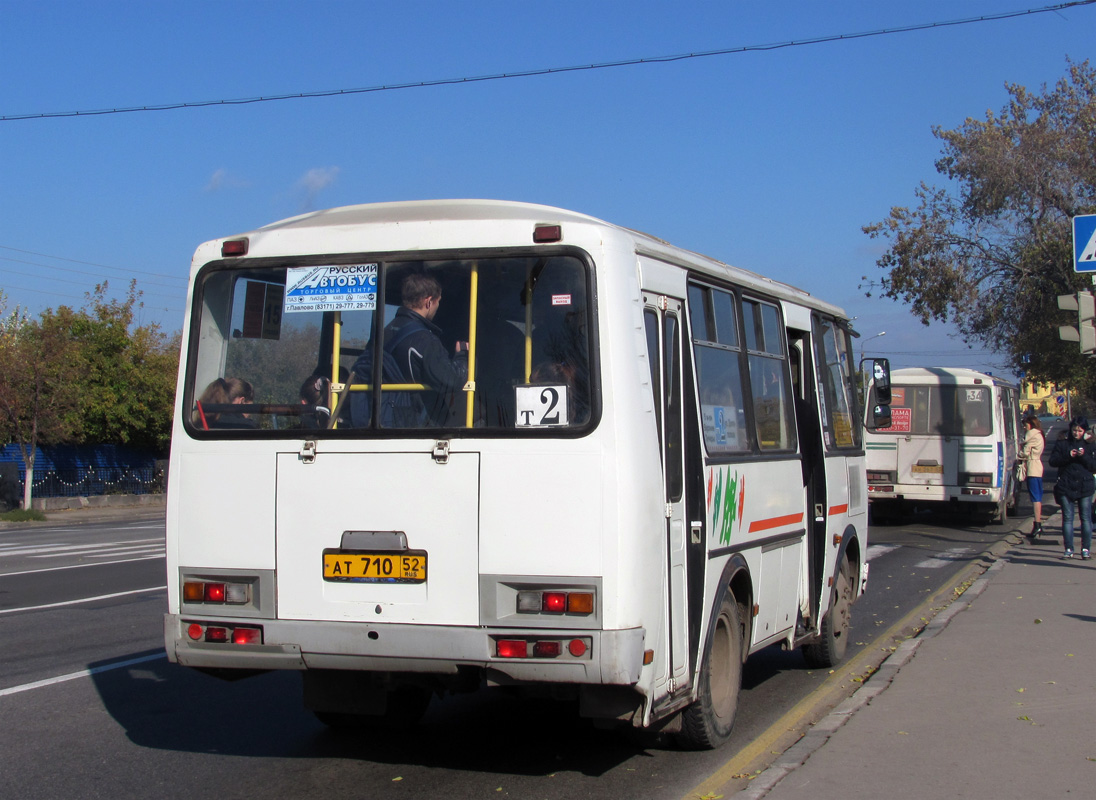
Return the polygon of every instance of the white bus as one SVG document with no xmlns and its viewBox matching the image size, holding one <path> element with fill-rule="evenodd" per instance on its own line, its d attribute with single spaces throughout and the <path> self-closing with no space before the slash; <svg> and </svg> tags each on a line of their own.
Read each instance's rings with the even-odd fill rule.
<svg viewBox="0 0 1096 800">
<path fill-rule="evenodd" d="M 934 367 L 895 369 L 891 377 L 892 425 L 867 431 L 866 442 L 869 491 L 873 520 L 882 521 L 917 506 L 940 508 L 942 503 L 956 510 L 983 512 L 1000 523 L 1016 505 L 1019 483 L 1015 478 L 1015 468 L 1022 436 L 1020 431 L 1019 392 L 1017 386 L 990 375 L 967 369 Z"/>
<path fill-rule="evenodd" d="M 308 214 L 199 246 L 193 262 L 170 461 L 167 520 L 169 604 L 164 636 L 171 661 L 225 675 L 272 669 L 300 670 L 306 706 L 332 726 L 413 724 L 434 696 L 498 685 L 552 689 L 579 699 L 580 714 L 605 723 L 674 730 L 689 747 L 713 747 L 728 739 L 734 719 L 743 660 L 768 645 L 803 648 L 809 665 L 834 665 L 845 655 L 852 602 L 864 591 L 868 572 L 865 462 L 848 321 L 842 311 L 797 289 L 578 213 L 524 203 L 466 200 L 359 205 Z M 421 275 L 435 279 L 442 296 L 428 305 L 432 335 L 416 341 L 416 353 L 432 348 L 463 376 L 457 388 L 429 383 L 380 357 L 397 319 L 407 286 L 422 285 Z M 319 402 L 297 395 L 302 383 L 331 387 Z M 401 402 L 413 415 L 390 414 Z"/>
</svg>

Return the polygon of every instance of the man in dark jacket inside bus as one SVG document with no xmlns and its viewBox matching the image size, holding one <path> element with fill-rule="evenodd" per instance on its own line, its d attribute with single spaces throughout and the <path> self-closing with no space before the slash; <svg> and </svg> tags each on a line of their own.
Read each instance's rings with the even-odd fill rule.
<svg viewBox="0 0 1096 800">
<path fill-rule="evenodd" d="M 1090 558 L 1092 535 L 1092 497 L 1096 487 L 1096 480 L 1093 475 L 1096 471 L 1096 445 L 1086 438 L 1089 427 L 1087 417 L 1076 417 L 1070 423 L 1068 436 L 1057 441 L 1049 459 L 1050 466 L 1058 468 L 1058 476 L 1054 494 L 1061 504 L 1064 547 L 1063 558 L 1074 558 L 1074 521 L 1075 513 L 1079 514 L 1082 531 L 1082 559 Z"/>
<path fill-rule="evenodd" d="M 445 425 L 449 420 L 450 400 L 463 389 L 467 378 L 468 364 L 468 343 L 457 341 L 452 358 L 441 341 L 442 330 L 433 321 L 441 304 L 442 288 L 437 279 L 425 273 L 412 273 L 406 277 L 401 285 L 401 306 L 385 330 L 385 341 L 395 343 L 390 350 L 407 382 L 423 384 L 431 388 L 417 394 L 427 418 L 426 425 Z"/>
</svg>

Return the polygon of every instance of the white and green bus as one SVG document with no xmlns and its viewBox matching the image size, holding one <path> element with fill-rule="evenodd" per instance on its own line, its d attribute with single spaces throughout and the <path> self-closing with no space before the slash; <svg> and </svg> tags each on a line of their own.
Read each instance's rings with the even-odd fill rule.
<svg viewBox="0 0 1096 800">
<path fill-rule="evenodd" d="M 169 607 L 164 626 L 168 656 L 177 663 L 228 676 L 259 670 L 299 670 L 306 704 L 328 725 L 406 725 L 421 717 L 432 697 L 501 684 L 572 695 L 583 715 L 602 722 L 676 731 L 690 747 L 715 747 L 727 739 L 733 726 L 743 662 L 751 653 L 775 644 L 804 650 L 807 665 L 836 665 L 848 646 L 851 607 L 866 587 L 868 514 L 864 448 L 847 317 L 840 309 L 790 286 L 579 213 L 516 202 L 465 200 L 360 205 L 313 213 L 201 245 L 194 254 L 171 451 L 167 516 Z M 440 290 L 426 326 L 462 378 L 458 386 L 433 383 L 384 357 L 410 276 L 428 276 Z M 325 391 L 320 399 L 303 395 L 302 383 Z M 402 403 L 419 414 L 389 414 Z"/>
<path fill-rule="evenodd" d="M 1018 386 L 996 377 L 967 369 L 934 367 L 895 369 L 891 377 L 891 426 L 867 431 L 868 481 L 873 520 L 883 521 L 919 506 L 931 508 L 981 512 L 1002 523 L 1015 505 L 1020 486 L 1014 474 L 1021 440 Z"/>
</svg>

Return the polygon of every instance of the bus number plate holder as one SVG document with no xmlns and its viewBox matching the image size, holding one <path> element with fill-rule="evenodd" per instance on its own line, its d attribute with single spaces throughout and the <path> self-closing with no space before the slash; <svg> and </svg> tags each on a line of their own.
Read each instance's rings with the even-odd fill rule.
<svg viewBox="0 0 1096 800">
<path fill-rule="evenodd" d="M 324 581 L 368 583 L 425 583 L 427 579 L 427 550 L 408 550 L 396 552 L 364 552 L 330 548 L 323 551 L 323 577 Z"/>
</svg>

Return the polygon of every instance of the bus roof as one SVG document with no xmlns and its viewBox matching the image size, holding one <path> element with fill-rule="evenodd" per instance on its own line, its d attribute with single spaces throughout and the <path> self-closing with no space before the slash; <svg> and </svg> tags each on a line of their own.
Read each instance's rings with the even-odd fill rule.
<svg viewBox="0 0 1096 800">
<path fill-rule="evenodd" d="M 948 384 L 963 385 L 976 383 L 989 383 L 999 386 L 1007 386 L 1015 388 L 1016 384 L 998 377 L 966 368 L 934 367 L 911 367 L 892 370 L 891 376 L 892 384 Z"/>
<path fill-rule="evenodd" d="M 673 245 L 661 239 L 581 213 L 549 206 L 522 202 L 481 199 L 440 199 L 353 205 L 312 212 L 265 225 L 257 230 L 208 242 L 198 249 L 200 255 L 207 246 L 220 254 L 220 243 L 227 239 L 249 238 L 248 257 L 324 254 L 335 252 L 382 252 L 388 250 L 421 250 L 530 245 L 533 226 L 559 224 L 565 226 L 563 242 L 589 246 L 589 237 L 567 235 L 570 230 L 597 229 L 596 241 L 600 242 L 610 234 L 630 240 L 636 252 L 711 276 L 728 280 L 846 319 L 844 311 L 799 288 Z M 201 258 L 196 254 L 195 270 L 216 256 Z M 339 230 L 335 236 L 319 234 L 318 229 Z M 378 227 L 389 235 L 379 235 Z"/>
</svg>

